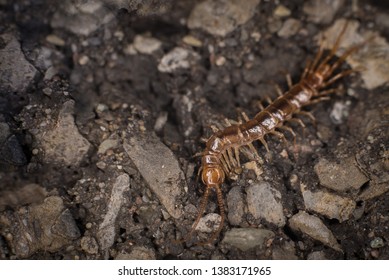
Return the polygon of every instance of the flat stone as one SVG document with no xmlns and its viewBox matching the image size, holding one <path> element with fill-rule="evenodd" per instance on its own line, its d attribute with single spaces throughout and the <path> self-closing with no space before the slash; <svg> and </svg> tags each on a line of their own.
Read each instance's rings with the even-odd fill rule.
<svg viewBox="0 0 389 280">
<path fill-rule="evenodd" d="M 248 228 L 234 228 L 226 232 L 225 236 L 222 242 L 229 244 L 243 251 L 246 251 L 254 248 L 258 246 L 261 249 L 265 248 L 266 242 L 275 236 L 275 235 L 272 231 L 264 229 Z"/>
<path fill-rule="evenodd" d="M 288 18 L 283 24 L 281 28 L 277 33 L 278 36 L 282 38 L 288 38 L 292 36 L 297 34 L 301 27 L 301 23 L 299 20 L 291 18 Z"/>
<path fill-rule="evenodd" d="M 226 198 L 228 209 L 229 209 L 228 214 L 228 220 L 231 225 L 235 226 L 239 226 L 243 221 L 243 217 L 245 213 L 244 209 L 245 205 L 243 195 L 241 189 L 241 187 L 234 187 L 228 192 L 227 196 L 227 200 Z"/>
<path fill-rule="evenodd" d="M 190 15 L 188 21 L 188 27 L 191 29 L 200 28 L 213 35 L 224 36 L 233 31 L 240 25 L 245 23 L 253 16 L 261 0 L 246 0 L 243 6 L 241 1 L 237 0 L 207 0 L 202 2 L 201 2 L 195 6 Z"/>
<path fill-rule="evenodd" d="M 101 250 L 105 251 L 110 248 L 113 244 L 115 239 L 116 233 L 115 226 L 117 217 L 120 209 L 124 201 L 123 191 L 129 190 L 130 185 L 129 176 L 126 174 L 122 174 L 116 178 L 112 188 L 111 195 L 109 199 L 106 213 L 102 222 L 99 226 L 97 234 L 97 239 L 100 245 Z"/>
<path fill-rule="evenodd" d="M 313 22 L 327 24 L 331 22 L 334 18 L 339 9 L 344 5 L 345 0 L 310 0 L 308 1 L 304 1 L 303 9 L 304 13 L 308 15 L 308 19 Z"/>
<path fill-rule="evenodd" d="M 262 182 L 251 185 L 247 189 L 247 200 L 248 208 L 249 212 L 253 215 L 255 219 L 263 219 L 280 227 L 284 226 L 286 222 L 281 201 L 281 193 L 277 190 L 273 188 L 266 182 Z"/>
<path fill-rule="evenodd" d="M 364 46 L 359 50 L 346 58 L 346 62 L 350 65 L 352 69 L 363 69 L 359 71 L 362 78 L 367 89 L 374 89 L 389 82 L 389 45 L 384 37 L 380 36 L 378 32 L 367 31 L 363 32 L 359 31 L 359 27 L 360 23 L 358 21 L 350 20 L 345 33 L 342 38 L 339 49 L 335 54 L 339 56 L 343 54 L 346 49 L 363 42 L 366 42 Z M 342 30 L 346 20 L 340 19 L 335 22 L 331 27 L 321 34 L 324 39 L 323 42 L 323 46 L 328 49 L 332 48 L 336 39 L 338 38 L 340 30 Z M 367 42 L 366 41 L 371 38 L 373 38 Z"/>
<path fill-rule="evenodd" d="M 181 195 L 182 190 L 186 187 L 186 182 L 184 174 L 180 168 L 178 161 L 170 149 L 165 146 L 154 133 L 146 133 L 145 131 L 144 135 L 140 135 L 124 138 L 124 149 L 134 163 L 144 179 L 148 184 L 151 190 L 155 193 L 159 200 L 171 216 L 178 220 L 182 215 L 182 206 L 177 205 L 176 199 Z"/>
<path fill-rule="evenodd" d="M 332 233 L 324 224 L 319 218 L 309 214 L 303 211 L 298 211 L 300 212 L 293 216 L 289 220 L 289 224 L 292 230 L 297 232 L 301 232 L 311 237 L 312 238 L 321 242 L 327 246 L 337 251 L 342 252 L 341 247 Z"/>
<path fill-rule="evenodd" d="M 338 163 L 329 161 L 325 158 L 321 158 L 314 168 L 316 173 L 319 178 L 320 184 L 330 189 L 340 192 L 345 192 L 351 190 L 357 191 L 369 180 L 364 174 L 357 166 L 357 163 L 354 157 L 347 157 L 349 158 L 341 159 Z"/>
<path fill-rule="evenodd" d="M 4 45 L 0 50 L 0 91 L 5 93 L 8 92 L 25 92 L 25 91 L 31 83 L 38 72 L 34 66 L 27 61 L 21 49 L 20 43 L 13 35 L 9 34 L 4 34 L 0 36 L 0 41 L 2 41 Z"/>
<path fill-rule="evenodd" d="M 327 192 L 323 191 L 313 191 L 306 190 L 305 186 L 302 183 L 301 189 L 305 205 L 307 210 L 311 210 L 315 212 L 325 216 L 331 219 L 336 219 L 340 222 L 343 222 L 351 218 L 356 207 L 356 203 L 354 200 Z"/>
<path fill-rule="evenodd" d="M 39 128 L 39 133 L 35 135 L 37 140 L 36 145 L 43 150 L 45 157 L 42 159 L 47 163 L 52 163 L 63 166 L 64 164 L 70 166 L 79 166 L 79 165 L 87 154 L 91 145 L 79 132 L 75 122 L 73 114 L 74 110 L 74 100 L 70 100 L 65 102 L 59 112 L 58 119 L 53 123 L 49 125 L 53 126 L 49 129 L 45 128 L 43 129 Z"/>
</svg>

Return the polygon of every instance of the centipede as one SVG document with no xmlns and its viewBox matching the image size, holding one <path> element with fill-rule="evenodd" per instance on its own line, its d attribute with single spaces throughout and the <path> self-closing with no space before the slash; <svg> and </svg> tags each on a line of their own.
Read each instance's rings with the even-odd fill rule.
<svg viewBox="0 0 389 280">
<path fill-rule="evenodd" d="M 199 169 L 199 174 L 205 187 L 204 193 L 199 206 L 199 210 L 190 230 L 182 239 L 175 241 L 180 243 L 188 241 L 195 231 L 198 224 L 204 213 L 212 190 L 216 193 L 217 203 L 221 219 L 217 228 L 206 241 L 198 244 L 203 245 L 211 243 L 219 236 L 223 228 L 226 214 L 222 190 L 222 185 L 225 181 L 240 165 L 240 155 L 243 147 L 250 150 L 259 158 L 258 153 L 253 144 L 254 141 L 258 141 L 269 151 L 265 137 L 272 134 L 284 139 L 284 132 L 289 131 L 294 138 L 296 135 L 292 128 L 284 124 L 293 121 L 304 125 L 301 119 L 295 116 L 304 115 L 315 121 L 314 116 L 308 111 L 303 111 L 301 108 L 329 99 L 332 94 L 338 91 L 338 89 L 328 87 L 340 79 L 358 70 L 340 70 L 347 57 L 361 48 L 366 41 L 347 48 L 341 56 L 336 57 L 342 38 L 348 26 L 347 20 L 330 50 L 325 51 L 323 41 L 319 45 L 319 50 L 313 59 L 307 60 L 304 70 L 298 82 L 294 84 L 289 83 L 289 88 L 285 93 L 279 92 L 279 96 L 265 107 L 250 120 L 244 113 L 243 120 L 235 124 L 231 124 L 214 132 L 205 144 L 205 148 L 199 155 L 201 159 L 201 165 Z"/>
</svg>

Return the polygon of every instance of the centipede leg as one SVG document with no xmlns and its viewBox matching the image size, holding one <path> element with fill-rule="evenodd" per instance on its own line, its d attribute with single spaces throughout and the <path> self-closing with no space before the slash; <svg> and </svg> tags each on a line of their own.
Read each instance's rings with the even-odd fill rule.
<svg viewBox="0 0 389 280">
<path fill-rule="evenodd" d="M 300 115 L 307 117 L 308 118 L 309 118 L 313 125 L 316 126 L 316 119 L 312 114 L 312 113 L 305 111 L 300 111 L 295 114 Z"/>
<path fill-rule="evenodd" d="M 296 135 L 292 128 L 288 126 L 284 125 L 280 127 L 277 129 L 285 130 L 289 132 L 292 135 L 293 139 L 293 143 L 295 147 L 296 143 Z"/>
<path fill-rule="evenodd" d="M 270 134 L 272 134 L 276 136 L 282 140 L 285 145 L 287 144 L 287 140 L 284 134 L 278 131 L 273 130 L 273 131 L 270 132 Z"/>
</svg>

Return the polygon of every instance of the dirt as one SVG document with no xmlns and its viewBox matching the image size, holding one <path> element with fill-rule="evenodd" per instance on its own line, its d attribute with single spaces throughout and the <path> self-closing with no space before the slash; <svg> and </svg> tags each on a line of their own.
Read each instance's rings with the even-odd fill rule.
<svg viewBox="0 0 389 280">
<path fill-rule="evenodd" d="M 359 20 L 359 30 L 372 30 L 388 41 L 387 24 L 383 18 L 389 16 L 389 9 L 376 1 L 360 1 L 357 8 L 343 1 L 330 18 L 317 21 L 303 9 L 303 1 L 261 1 L 250 19 L 222 37 L 197 28 L 189 29 L 186 25 L 192 10 L 200 1 L 167 1 L 144 1 L 143 5 L 134 1 L 103 1 L 101 15 L 95 12 L 99 20 L 94 24 L 91 10 L 71 10 L 44 0 L 38 1 L 0 1 L 0 35 L 9 34 L 0 40 L 0 49 L 7 49 L 7 38 L 15 38 L 26 61 L 20 64 L 30 76 L 3 77 L 0 95 L 0 259 L 309 259 L 316 258 L 337 259 L 389 259 L 389 154 L 388 139 L 389 91 L 387 83 L 368 89 L 359 74 L 348 76 L 335 83 L 340 89 L 331 99 L 306 108 L 315 116 L 315 123 L 302 116 L 306 128 L 290 124 L 297 135 L 295 141 L 286 131 L 287 145 L 275 137 L 266 137 L 270 153 L 259 143 L 254 143 L 264 162 L 248 165 L 238 177 L 225 180 L 223 191 L 228 217 L 221 233 L 212 244 L 197 246 L 196 241 L 206 241 L 211 234 L 197 231 L 187 243 L 174 243 L 189 231 L 196 215 L 205 188 L 197 176 L 201 160 L 193 155 L 205 149 L 202 140 L 212 134 L 211 126 L 224 123 L 224 119 L 237 120 L 242 110 L 252 117 L 258 112 L 258 101 L 270 96 L 275 98 L 274 82 L 286 91 L 285 73 L 289 73 L 294 81 L 299 80 L 307 59 L 314 57 L 318 46 L 315 36 L 343 17 Z M 253 216 L 248 200 L 258 202 L 252 191 L 263 180 L 271 189 L 266 193 L 278 195 L 271 198 L 282 210 L 280 215 L 284 222 L 305 210 L 333 233 L 332 245 L 294 228 L 288 221 L 276 225 L 256 211 Z M 302 193 L 305 188 L 310 191 L 324 190 L 353 202 L 354 211 L 340 221 L 315 210 L 307 209 Z M 345 182 L 346 166 L 342 178 L 346 190 L 322 186 L 315 167 L 322 159 L 337 166 L 344 158 L 352 159 L 364 179 L 359 186 Z M 242 250 L 235 239 L 246 234 L 241 228 L 266 230 L 266 239 L 261 238 L 254 246 L 245 244 Z M 170 61 L 166 67 L 178 67 L 170 71 L 160 66 L 163 57 L 178 46 L 189 53 L 178 61 Z M 216 195 L 212 194 L 205 213 L 218 213 Z M 134 44 L 134 39 L 139 35 L 157 40 L 147 41 L 148 47 Z M 279 17 L 273 13 L 282 3 L 291 13 Z M 277 33 L 288 18 L 298 19 L 298 24 L 290 20 L 292 28 Z M 229 242 L 223 239 L 227 235 L 235 240 Z M 243 163 L 253 161 L 243 155 Z M 13 52 L 19 56 L 17 43 Z M 77 18 L 78 13 L 85 13 L 85 17 Z M 71 24 L 65 20 L 74 17 Z M 30 64 L 38 71 L 31 71 Z M 135 142 L 137 150 L 131 150 Z"/>
</svg>

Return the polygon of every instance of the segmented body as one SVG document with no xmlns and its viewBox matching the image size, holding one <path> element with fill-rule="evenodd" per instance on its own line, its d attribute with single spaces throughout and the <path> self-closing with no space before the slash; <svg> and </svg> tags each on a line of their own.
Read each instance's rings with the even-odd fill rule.
<svg viewBox="0 0 389 280">
<path fill-rule="evenodd" d="M 342 30 L 329 54 L 323 58 L 323 49 L 321 45 L 315 58 L 312 62 L 308 62 L 299 82 L 291 87 L 287 92 L 280 96 L 260 112 L 252 119 L 245 118 L 245 122 L 229 126 L 221 130 L 217 131 L 207 140 L 205 149 L 201 154 L 202 157 L 200 170 L 203 183 L 207 186 L 200 206 L 198 215 L 190 231 L 182 241 L 188 240 L 194 231 L 205 209 L 211 189 L 216 190 L 218 205 L 220 210 L 221 220 L 218 228 L 206 243 L 210 242 L 221 232 L 225 218 L 225 213 L 222 193 L 220 188 L 225 179 L 235 168 L 240 166 L 239 154 L 241 147 L 247 146 L 256 153 L 252 144 L 253 141 L 259 140 L 267 147 L 265 136 L 269 134 L 275 134 L 283 138 L 283 133 L 275 129 L 286 129 L 294 135 L 293 130 L 289 127 L 285 126 L 285 122 L 293 120 L 303 123 L 300 119 L 293 118 L 298 113 L 302 113 L 302 107 L 318 102 L 324 99 L 328 99 L 328 95 L 336 91 L 335 89 L 324 89 L 339 79 L 355 71 L 353 70 L 346 70 L 334 75 L 334 73 L 343 63 L 347 56 L 359 49 L 363 44 L 357 45 L 347 50 L 340 58 L 330 65 L 330 61 L 334 56 L 339 46 L 341 38 L 347 28 L 347 22 Z M 305 114 L 313 118 L 307 111 Z"/>
</svg>

